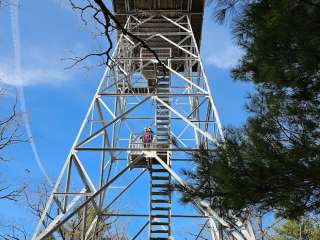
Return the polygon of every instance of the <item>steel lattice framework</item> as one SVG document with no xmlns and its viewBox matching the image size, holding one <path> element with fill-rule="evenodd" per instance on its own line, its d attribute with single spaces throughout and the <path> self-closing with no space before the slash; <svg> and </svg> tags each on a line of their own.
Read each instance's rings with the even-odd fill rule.
<svg viewBox="0 0 320 240">
<path fill-rule="evenodd" d="M 182 12 L 172 14 L 161 12 L 155 14 L 153 10 L 152 14 L 127 14 L 125 26 L 127 30 L 137 36 L 152 48 L 162 63 L 158 62 L 154 53 L 143 47 L 141 42 L 122 34 L 118 36 L 112 60 L 101 81 L 80 129 L 51 194 L 32 239 L 46 239 L 50 236 L 58 237 L 63 231 L 65 239 L 72 238 L 67 234 L 73 231 L 75 223 L 79 223 L 73 239 L 105 239 L 101 233 L 106 229 L 111 233 L 115 226 L 125 218 L 124 225 L 130 239 L 199 239 L 202 235 L 215 240 L 227 239 L 254 240 L 255 237 L 250 223 L 235 222 L 231 223 L 225 220 L 205 202 L 195 198 L 191 209 L 182 206 L 176 201 L 179 197 L 169 188 L 172 182 L 188 187 L 179 173 L 181 169 L 193 167 L 189 154 L 198 149 L 200 143 L 206 144 L 210 148 L 214 148 L 223 138 L 223 131 L 199 54 L 198 44 L 194 36 L 189 15 Z M 152 128 L 155 133 L 154 141 L 146 147 L 141 141 L 140 137 L 145 126 Z M 48 218 L 49 213 L 55 217 Z"/>
</svg>

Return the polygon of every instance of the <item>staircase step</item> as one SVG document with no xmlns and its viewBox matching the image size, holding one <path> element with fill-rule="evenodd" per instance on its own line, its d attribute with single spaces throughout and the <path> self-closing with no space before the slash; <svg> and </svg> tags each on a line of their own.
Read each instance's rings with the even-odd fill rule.
<svg viewBox="0 0 320 240">
<path fill-rule="evenodd" d="M 158 211 L 169 211 L 170 209 L 170 207 L 154 207 L 152 208 L 151 209 L 151 210 Z"/>
<path fill-rule="evenodd" d="M 154 203 L 169 203 L 169 200 L 167 199 L 151 199 L 151 202 Z"/>
<path fill-rule="evenodd" d="M 169 135 L 170 137 L 171 134 L 170 129 L 166 129 L 168 130 L 157 131 L 157 136 L 159 136 L 160 137 Z"/>
<path fill-rule="evenodd" d="M 162 131 L 166 131 L 170 130 L 169 126 L 168 128 L 164 128 L 162 125 L 161 128 L 157 128 L 157 132 Z"/>
<path fill-rule="evenodd" d="M 169 177 L 159 176 L 152 176 L 152 180 L 169 180 Z"/>
<path fill-rule="evenodd" d="M 169 176 L 168 172 L 152 172 L 151 175 L 152 173 L 152 178 L 155 177 L 169 177 Z M 158 166 L 160 166 L 159 164 Z"/>
<path fill-rule="evenodd" d="M 161 132 L 157 132 L 158 135 L 158 133 L 163 134 L 158 136 L 157 137 L 157 143 L 159 143 L 160 141 L 164 142 L 162 141 L 166 141 L 167 144 L 168 142 L 168 138 L 170 138 L 170 132 L 168 131 L 163 131 Z"/>
<path fill-rule="evenodd" d="M 167 130 L 157 131 L 157 139 L 159 136 L 159 139 L 164 136 L 170 136 L 171 134 L 170 130 L 169 129 Z"/>
<path fill-rule="evenodd" d="M 151 225 L 160 226 L 169 226 L 169 223 L 167 222 L 151 222 Z"/>
<path fill-rule="evenodd" d="M 171 123 L 169 122 L 161 122 L 157 123 L 157 125 L 169 125 Z"/>
<path fill-rule="evenodd" d="M 159 147 L 161 148 L 168 147 L 168 148 L 170 147 L 170 143 L 171 139 L 169 138 L 163 139 L 157 138 L 157 145 L 158 149 Z"/>
<path fill-rule="evenodd" d="M 169 76 L 158 76 L 159 79 L 168 79 L 169 81 Z"/>
<path fill-rule="evenodd" d="M 167 147 L 169 148 L 170 143 L 171 139 L 169 138 L 163 139 L 157 138 L 157 147 L 162 147 L 160 148 Z"/>
<path fill-rule="evenodd" d="M 157 214 L 155 215 L 151 215 L 151 218 L 169 218 L 169 215 Z"/>
<path fill-rule="evenodd" d="M 165 135 L 157 135 L 157 140 L 164 139 L 169 139 L 170 138 L 170 134 L 169 133 Z"/>
<path fill-rule="evenodd" d="M 169 229 L 167 230 L 161 229 L 163 230 L 151 230 L 151 233 L 169 233 Z"/>
<path fill-rule="evenodd" d="M 170 117 L 168 116 L 164 117 L 160 116 L 158 116 L 157 115 L 156 120 L 170 120 Z"/>
<path fill-rule="evenodd" d="M 156 121 L 156 124 L 162 123 L 164 123 L 159 125 L 170 125 L 170 120 L 169 122 L 167 121 Z"/>
<path fill-rule="evenodd" d="M 152 192 L 151 194 L 156 196 L 157 195 L 162 195 L 160 196 L 169 195 L 170 192 L 168 191 L 164 191 L 162 192 Z"/>
<path fill-rule="evenodd" d="M 160 172 L 166 172 L 168 171 L 162 168 L 158 169 L 151 169 L 151 172 L 155 172 L 153 173 Z"/>
<path fill-rule="evenodd" d="M 169 117 L 170 115 L 170 111 L 166 109 L 166 110 L 159 111 L 155 112 L 158 114 L 155 116 L 160 117 Z"/>
<path fill-rule="evenodd" d="M 157 111 L 157 117 L 169 117 L 170 116 L 170 112 L 168 111 Z"/>
<path fill-rule="evenodd" d="M 169 184 L 152 184 L 152 188 L 168 188 L 172 186 Z"/>
<path fill-rule="evenodd" d="M 166 86 L 162 85 L 161 85 L 157 85 L 157 91 L 161 90 L 164 91 L 168 91 L 169 93 L 170 89 L 169 85 Z"/>
<path fill-rule="evenodd" d="M 163 114 L 169 115 L 170 114 L 170 110 L 166 108 L 161 108 L 163 109 L 157 109 L 156 113 L 157 111 L 157 116 L 158 114 L 165 115 Z"/>
</svg>

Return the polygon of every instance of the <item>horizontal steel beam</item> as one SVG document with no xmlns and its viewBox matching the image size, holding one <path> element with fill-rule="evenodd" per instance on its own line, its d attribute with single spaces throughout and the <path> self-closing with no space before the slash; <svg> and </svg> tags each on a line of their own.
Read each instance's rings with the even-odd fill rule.
<svg viewBox="0 0 320 240">
<path fill-rule="evenodd" d="M 188 60 L 186 61 L 195 60 L 199 60 L 199 58 L 189 57 L 184 58 L 182 57 L 176 57 L 178 58 L 172 57 L 163 57 L 159 56 L 159 59 L 162 60 L 179 61 L 184 61 Z M 140 60 L 150 61 L 150 57 L 119 57 L 118 58 L 114 58 L 114 60 L 129 60 L 142 61 Z M 153 57 L 151 57 L 151 58 L 155 58 Z"/>
<path fill-rule="evenodd" d="M 157 152 L 164 152 L 168 151 L 175 152 L 184 152 L 195 151 L 199 151 L 199 149 L 195 148 L 139 148 L 141 149 L 123 147 L 115 148 L 109 147 L 103 148 L 85 147 L 78 147 L 74 149 L 77 151 L 124 151 L 141 152 L 141 153 L 146 152 L 156 151 Z"/>
<path fill-rule="evenodd" d="M 209 96 L 208 94 L 202 93 L 162 93 L 164 94 L 160 93 L 149 94 L 147 93 L 115 93 L 99 93 L 100 96 L 126 96 L 130 97 L 141 96 L 145 96 L 147 97 L 152 96 L 167 97 L 173 96 L 182 97 L 199 96 Z M 136 87 L 139 88 L 145 88 L 143 87 Z"/>
<path fill-rule="evenodd" d="M 152 120 L 155 118 L 153 117 L 125 117 L 122 119 L 129 120 Z M 190 122 L 203 123 L 213 123 L 216 121 L 210 120 L 201 120 L 203 121 L 197 120 L 193 120 L 189 118 L 186 119 L 190 119 Z M 184 121 L 180 118 L 176 117 L 170 117 L 170 120 L 179 120 Z M 100 122 L 98 121 L 92 121 L 95 122 Z"/>
<path fill-rule="evenodd" d="M 154 15 L 154 13 L 161 13 L 165 12 L 166 13 L 171 12 L 175 14 L 176 15 L 203 15 L 203 13 L 199 12 L 190 12 L 186 10 L 176 10 L 172 11 L 168 10 L 145 10 L 142 12 L 146 13 L 146 12 L 150 14 L 148 15 Z M 134 13 L 135 12 L 131 13 L 114 13 L 115 16 L 135 16 L 135 15 L 139 16 L 139 13 Z"/>
<path fill-rule="evenodd" d="M 150 217 L 150 215 L 148 214 L 143 214 L 125 213 L 118 213 L 102 212 L 101 214 L 102 216 L 115 217 Z M 178 214 L 174 214 L 170 216 L 174 218 L 209 218 L 212 216 L 196 215 L 190 215 Z"/>
<path fill-rule="evenodd" d="M 86 192 L 55 192 L 52 194 L 57 195 L 78 195 L 87 196 L 91 196 L 95 193 L 89 192 L 90 193 Z"/>
<path fill-rule="evenodd" d="M 177 162 L 192 162 L 195 160 L 182 158 L 181 159 L 175 158 L 171 158 L 170 161 Z M 114 161 L 128 161 L 128 159 L 126 158 L 118 158 L 114 159 Z"/>
<path fill-rule="evenodd" d="M 177 36 L 190 35 L 190 33 L 184 32 L 160 32 L 162 34 L 166 36 Z M 149 36 L 157 34 L 159 34 L 159 32 L 138 32 L 133 33 L 137 36 Z"/>
</svg>

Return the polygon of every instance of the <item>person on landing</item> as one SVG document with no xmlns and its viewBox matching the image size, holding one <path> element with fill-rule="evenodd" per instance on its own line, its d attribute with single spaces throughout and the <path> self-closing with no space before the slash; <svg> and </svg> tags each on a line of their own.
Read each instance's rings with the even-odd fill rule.
<svg viewBox="0 0 320 240">
<path fill-rule="evenodd" d="M 141 135 L 142 143 L 143 141 L 143 145 L 146 149 L 146 147 L 150 147 L 153 140 L 153 130 L 152 132 L 151 128 L 144 128 L 144 132 L 142 137 Z"/>
<path fill-rule="evenodd" d="M 149 146 L 150 147 L 153 141 L 154 136 L 153 133 L 152 129 L 150 128 L 148 128 L 147 133 L 148 131 L 148 135 L 147 142 Z"/>
<path fill-rule="evenodd" d="M 143 141 L 143 146 L 146 147 L 146 142 L 145 141 L 146 137 L 145 137 L 147 133 L 147 129 L 145 126 L 143 134 L 142 135 L 141 137 L 140 135 L 140 139 L 142 143 Z"/>
</svg>

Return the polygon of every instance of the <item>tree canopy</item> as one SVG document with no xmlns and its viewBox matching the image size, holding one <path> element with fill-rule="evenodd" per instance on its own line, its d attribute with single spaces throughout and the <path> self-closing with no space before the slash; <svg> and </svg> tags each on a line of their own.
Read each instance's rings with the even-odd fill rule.
<svg viewBox="0 0 320 240">
<path fill-rule="evenodd" d="M 226 129 L 226 141 L 213 151 L 202 148 L 194 156 L 197 167 L 194 171 L 185 171 L 194 190 L 184 193 L 184 200 L 188 201 L 195 196 L 209 200 L 214 208 L 230 209 L 243 213 L 243 209 L 249 210 L 254 208 L 263 211 L 274 209 L 282 216 L 293 218 L 300 216 L 308 212 L 319 212 L 320 200 L 320 72 L 320 0 L 260 0 L 243 2 L 241 12 L 234 18 L 232 26 L 235 39 L 245 52 L 237 67 L 232 70 L 232 75 L 234 79 L 253 82 L 256 86 L 256 92 L 250 96 L 247 108 L 250 116 L 242 128 Z M 216 6 L 230 6 L 237 1 L 216 1 L 225 3 Z"/>
<path fill-rule="evenodd" d="M 309 218 L 301 218 L 303 219 L 295 220 L 291 220 L 287 221 L 283 224 L 280 226 L 273 229 L 273 232 L 268 240 L 316 240 L 320 239 L 320 228 L 319 221 Z"/>
</svg>

